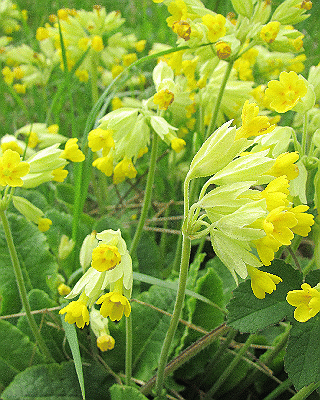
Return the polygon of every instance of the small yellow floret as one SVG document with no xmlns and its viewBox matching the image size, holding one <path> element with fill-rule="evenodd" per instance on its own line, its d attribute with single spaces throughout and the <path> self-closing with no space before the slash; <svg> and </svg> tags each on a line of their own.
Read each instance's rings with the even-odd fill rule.
<svg viewBox="0 0 320 400">
<path fill-rule="evenodd" d="M 13 89 L 19 94 L 25 94 L 26 92 L 26 85 L 24 84 L 20 84 L 18 83 L 13 85 Z"/>
<path fill-rule="evenodd" d="M 158 105 L 159 109 L 162 110 L 166 110 L 169 106 L 174 100 L 174 94 L 170 91 L 167 89 L 162 89 L 154 95 L 153 100 L 154 104 Z"/>
<path fill-rule="evenodd" d="M 121 183 L 127 177 L 131 179 L 136 177 L 137 173 L 137 171 L 134 166 L 130 158 L 124 157 L 124 159 L 117 164 L 114 169 L 113 182 L 115 184 Z"/>
<path fill-rule="evenodd" d="M 18 66 L 14 68 L 13 69 L 14 78 L 16 79 L 22 79 L 24 77 L 24 73 L 23 69 L 19 66 Z"/>
<path fill-rule="evenodd" d="M 102 351 L 112 350 L 113 349 L 115 344 L 115 340 L 111 335 L 105 334 L 103 335 L 98 337 L 97 340 L 97 347 Z"/>
<path fill-rule="evenodd" d="M 296 308 L 294 312 L 294 317 L 297 321 L 301 322 L 305 322 L 316 315 L 320 310 L 320 293 L 316 288 L 312 288 L 309 284 L 305 283 L 301 284 L 301 290 L 293 290 L 288 292 L 286 299 L 288 303 Z"/>
<path fill-rule="evenodd" d="M 11 150 L 16 152 L 20 154 L 21 155 L 23 154 L 23 150 L 19 145 L 18 143 L 13 140 L 11 141 L 1 143 L 1 149 L 3 153 L 8 149 L 12 149 Z"/>
<path fill-rule="evenodd" d="M 275 127 L 274 125 L 271 125 L 267 116 L 258 116 L 259 111 L 259 107 L 254 103 L 250 103 L 247 99 L 244 104 L 241 116 L 242 121 L 242 125 L 237 131 L 235 138 L 235 140 L 242 138 L 247 138 L 253 136 L 257 136 L 271 132 Z"/>
<path fill-rule="evenodd" d="M 101 296 L 97 301 L 97 304 L 102 304 L 100 310 L 100 314 L 105 318 L 109 317 L 111 321 L 118 321 L 123 317 L 123 312 L 127 318 L 130 315 L 131 307 L 130 303 L 127 298 L 118 292 L 114 291 Z"/>
<path fill-rule="evenodd" d="M 172 29 L 178 36 L 182 38 L 186 41 L 190 40 L 191 30 L 191 28 L 188 22 L 186 21 L 177 21 L 172 25 Z"/>
<path fill-rule="evenodd" d="M 114 79 L 119 75 L 119 74 L 123 72 L 124 68 L 123 66 L 119 65 L 113 65 L 111 71 L 113 80 Z"/>
<path fill-rule="evenodd" d="M 52 224 L 52 221 L 48 218 L 44 218 L 40 217 L 38 221 L 38 228 L 41 232 L 45 232 L 49 229 Z"/>
<path fill-rule="evenodd" d="M 271 80 L 268 84 L 265 94 L 266 101 L 270 102 L 270 107 L 279 113 L 283 113 L 287 111 L 292 109 L 298 102 L 301 98 L 305 96 L 307 92 L 307 87 L 305 81 L 297 75 L 293 70 L 289 72 L 281 72 L 279 77 L 279 81 L 275 80 Z"/>
<path fill-rule="evenodd" d="M 94 51 L 99 52 L 103 50 L 104 48 L 103 41 L 101 36 L 95 35 L 97 36 L 94 36 L 91 43 L 91 47 L 92 47 Z"/>
<path fill-rule="evenodd" d="M 147 40 L 141 40 L 137 42 L 136 41 L 135 45 L 134 45 L 137 52 L 141 52 L 145 49 L 146 41 Z"/>
<path fill-rule="evenodd" d="M 77 77 L 78 78 L 80 82 L 88 82 L 89 78 L 89 74 L 87 70 L 82 69 L 82 70 L 77 69 L 75 73 L 75 77 L 76 75 Z"/>
<path fill-rule="evenodd" d="M 135 53 L 131 53 L 123 55 L 123 65 L 127 67 L 128 66 L 135 62 L 138 58 L 137 59 L 137 54 Z"/>
<path fill-rule="evenodd" d="M 48 125 L 47 129 L 49 133 L 54 134 L 58 133 L 59 129 L 59 125 L 57 124 L 53 124 L 49 126 Z"/>
<path fill-rule="evenodd" d="M 123 103 L 121 99 L 119 97 L 115 97 L 112 99 L 111 106 L 112 104 L 112 108 L 113 112 L 115 110 L 123 107 Z"/>
<path fill-rule="evenodd" d="M 65 284 L 63 283 L 61 283 L 58 287 L 58 291 L 59 295 L 63 297 L 68 295 L 71 292 L 71 288 Z"/>
<path fill-rule="evenodd" d="M 271 175 L 277 177 L 279 177 L 285 175 L 287 176 L 288 180 L 292 180 L 296 178 L 299 174 L 299 170 L 297 164 L 293 164 L 299 159 L 299 153 L 297 152 L 288 152 L 286 153 L 280 154 L 275 161 L 274 165 L 271 168 L 271 169 L 266 172 L 267 175 Z"/>
<path fill-rule="evenodd" d="M 223 15 L 219 14 L 218 14 L 214 16 L 210 14 L 207 14 L 202 17 L 202 21 L 204 25 L 208 28 L 208 38 L 210 42 L 215 42 L 221 37 L 225 36 L 226 32 L 225 23 L 226 23 L 226 19 Z"/>
<path fill-rule="evenodd" d="M 85 324 L 89 325 L 89 313 L 85 302 L 79 299 L 80 300 L 70 302 L 68 305 L 59 311 L 59 314 L 63 314 L 66 313 L 65 320 L 67 323 L 71 324 L 76 323 L 76 324 L 79 328 L 83 328 Z"/>
<path fill-rule="evenodd" d="M 114 148 L 115 144 L 112 136 L 113 132 L 111 129 L 105 129 L 97 128 L 89 132 L 88 137 L 88 144 L 92 151 L 96 152 L 101 149 L 108 151 L 112 148 Z"/>
<path fill-rule="evenodd" d="M 100 272 L 112 270 L 114 268 L 121 262 L 121 256 L 116 246 L 109 245 L 102 243 L 92 251 L 92 259 L 91 266 Z"/>
<path fill-rule="evenodd" d="M 49 33 L 48 29 L 47 29 L 43 27 L 39 27 L 36 32 L 36 38 L 39 42 L 40 41 L 44 40 L 50 37 Z"/>
<path fill-rule="evenodd" d="M 63 165 L 62 167 L 57 168 L 52 171 L 53 179 L 54 181 L 59 182 L 63 182 L 67 176 L 68 175 L 68 171 L 64 169 Z"/>
<path fill-rule="evenodd" d="M 113 171 L 113 158 L 111 155 L 107 155 L 107 156 L 97 158 L 97 159 L 93 161 L 92 165 L 102 172 L 107 176 L 111 176 Z"/>
<path fill-rule="evenodd" d="M 229 44 L 225 42 L 221 41 L 220 41 L 215 44 L 215 46 L 218 58 L 223 60 L 229 57 L 231 53 L 231 48 Z"/>
<path fill-rule="evenodd" d="M 264 42 L 268 43 L 272 43 L 276 38 L 279 32 L 280 26 L 281 25 L 280 22 L 276 21 L 271 21 L 273 22 L 269 22 L 267 25 L 263 26 L 260 32 L 260 37 Z"/>
<path fill-rule="evenodd" d="M 10 149 L 7 149 L 0 158 L 0 185 L 5 186 L 7 185 L 12 187 L 23 186 L 23 181 L 21 178 L 28 174 L 29 170 L 30 170 L 30 166 L 27 162 L 21 161 L 19 153 Z"/>
<path fill-rule="evenodd" d="M 81 162 L 85 160 L 85 156 L 79 148 L 78 143 L 77 145 L 78 139 L 76 138 L 72 138 L 67 141 L 64 149 L 60 156 L 62 158 L 64 158 L 74 162 Z"/>
<path fill-rule="evenodd" d="M 276 284 L 282 282 L 282 279 L 276 275 L 265 272 L 251 266 L 247 266 L 248 273 L 251 278 L 251 286 L 253 293 L 256 297 L 260 299 L 264 299 L 266 293 L 271 294 L 276 288 Z"/>
<path fill-rule="evenodd" d="M 173 138 L 171 141 L 171 146 L 173 150 L 177 153 L 179 152 L 185 147 L 186 143 L 183 139 L 179 138 Z"/>
<path fill-rule="evenodd" d="M 40 141 L 36 133 L 32 131 L 31 131 L 29 135 L 28 142 L 28 147 L 33 148 L 35 148 Z"/>
</svg>

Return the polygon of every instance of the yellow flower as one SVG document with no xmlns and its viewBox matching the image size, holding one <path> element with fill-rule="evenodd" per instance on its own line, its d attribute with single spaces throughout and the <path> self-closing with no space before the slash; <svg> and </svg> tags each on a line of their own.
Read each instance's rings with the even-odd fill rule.
<svg viewBox="0 0 320 400">
<path fill-rule="evenodd" d="M 311 230 L 311 227 L 314 223 L 314 219 L 313 215 L 305 213 L 309 208 L 307 205 L 300 205 L 290 209 L 290 212 L 294 213 L 294 215 L 298 222 L 293 228 L 291 228 L 292 232 L 301 236 L 302 236 L 306 237 Z"/>
<path fill-rule="evenodd" d="M 95 35 L 97 36 L 94 36 L 91 43 L 91 47 L 92 47 L 94 51 L 99 52 L 103 50 L 104 48 L 103 41 L 101 36 Z"/>
<path fill-rule="evenodd" d="M 127 177 L 131 179 L 135 177 L 137 173 L 137 172 L 130 158 L 124 157 L 124 159 L 117 164 L 114 169 L 113 182 L 115 184 L 117 184 L 123 181 Z"/>
<path fill-rule="evenodd" d="M 173 138 L 171 141 L 171 146 L 173 150 L 177 153 L 181 151 L 184 147 L 186 144 L 186 143 L 183 139 L 179 138 Z"/>
<path fill-rule="evenodd" d="M 137 62 L 137 54 L 135 53 L 131 53 L 123 55 L 123 64 L 124 66 L 128 66 L 135 62 L 136 60 Z"/>
<path fill-rule="evenodd" d="M 39 27 L 36 32 L 36 39 L 39 41 L 41 41 L 50 37 L 50 35 L 48 29 L 47 29 L 43 27 Z"/>
<path fill-rule="evenodd" d="M 188 12 L 187 7 L 184 1 L 182 0 L 174 0 L 169 3 L 168 8 L 169 13 L 170 12 L 171 16 L 166 19 L 168 26 L 171 28 L 175 21 L 185 20 L 190 16 Z"/>
<path fill-rule="evenodd" d="M 204 25 L 208 28 L 208 38 L 210 42 L 215 42 L 221 37 L 225 36 L 226 32 L 225 23 L 226 23 L 226 19 L 223 15 L 219 14 L 215 15 L 207 14 L 202 17 L 202 21 Z"/>
<path fill-rule="evenodd" d="M 71 292 L 71 288 L 65 284 L 63 283 L 61 283 L 58 287 L 58 289 L 57 289 L 60 296 L 64 296 L 63 297 L 67 295 Z"/>
<path fill-rule="evenodd" d="M 115 344 L 115 340 L 111 335 L 105 334 L 103 335 L 98 337 L 97 340 L 97 346 L 101 351 L 105 351 L 113 349 Z"/>
<path fill-rule="evenodd" d="M 271 294 L 276 288 L 276 284 L 283 282 L 281 278 L 275 275 L 262 271 L 257 268 L 251 267 L 252 266 L 247 266 L 248 273 L 251 278 L 251 287 L 254 294 L 257 298 L 261 299 L 265 298 L 265 293 Z"/>
<path fill-rule="evenodd" d="M 11 85 L 13 83 L 14 75 L 13 71 L 7 66 L 2 69 L 2 75 L 3 73 L 4 80 L 7 85 Z"/>
<path fill-rule="evenodd" d="M 108 155 L 104 157 L 100 157 L 93 161 L 92 165 L 102 172 L 107 176 L 111 176 L 113 171 L 113 157 L 110 155 Z"/>
<path fill-rule="evenodd" d="M 127 298 L 118 292 L 114 291 L 101 296 L 97 301 L 97 304 L 102 304 L 100 310 L 100 314 L 105 318 L 109 317 L 113 321 L 118 321 L 123 317 L 123 312 L 127 318 L 130 314 L 131 310 L 131 306 Z"/>
<path fill-rule="evenodd" d="M 47 218 L 42 218 L 41 216 L 38 221 L 38 228 L 41 232 L 45 232 L 49 229 L 52 224 L 52 222 L 51 220 Z"/>
<path fill-rule="evenodd" d="M 18 67 L 13 68 L 14 78 L 17 79 L 22 79 L 24 76 L 24 72 L 20 66 L 16 66 Z"/>
<path fill-rule="evenodd" d="M 78 46 L 81 50 L 86 51 L 89 45 L 89 41 L 90 41 L 88 37 L 83 37 L 79 39 L 77 45 L 78 43 Z"/>
<path fill-rule="evenodd" d="M 296 308 L 294 312 L 294 317 L 297 321 L 301 322 L 305 322 L 316 315 L 320 310 L 320 293 L 316 288 L 312 288 L 309 284 L 305 283 L 301 284 L 301 290 L 293 290 L 288 292 L 286 299 L 288 303 Z"/>
<path fill-rule="evenodd" d="M 146 146 L 142 148 L 141 148 L 138 153 L 137 158 L 141 158 L 142 156 L 148 152 L 148 147 Z"/>
<path fill-rule="evenodd" d="M 242 138 L 247 138 L 253 136 L 257 136 L 271 132 L 276 127 L 273 125 L 271 125 L 267 116 L 258 116 L 259 111 L 259 107 L 254 103 L 250 103 L 247 99 L 244 104 L 241 116 L 242 121 L 242 125 L 237 131 L 235 138 L 235 140 Z"/>
<path fill-rule="evenodd" d="M 59 125 L 57 124 L 53 124 L 49 126 L 48 125 L 47 129 L 49 133 L 54 134 L 58 133 L 59 129 Z"/>
<path fill-rule="evenodd" d="M 16 141 L 12 140 L 10 141 L 1 143 L 1 148 L 2 152 L 4 152 L 8 149 L 10 149 L 20 154 L 21 155 L 23 154 L 23 150 Z"/>
<path fill-rule="evenodd" d="M 263 264 L 267 266 L 271 264 L 271 262 L 274 258 L 275 253 L 280 249 L 281 243 L 273 238 L 268 236 L 265 236 L 255 241 L 254 244 L 257 250 L 259 256 Z"/>
<path fill-rule="evenodd" d="M 57 168 L 52 171 L 53 179 L 54 181 L 59 182 L 63 182 L 67 176 L 68 175 L 68 171 L 64 169 L 63 165 L 62 167 Z"/>
<path fill-rule="evenodd" d="M 112 270 L 114 268 L 121 262 L 121 256 L 116 246 L 108 245 L 103 243 L 93 249 L 92 254 L 92 259 L 91 266 L 100 272 Z"/>
<path fill-rule="evenodd" d="M 78 143 L 77 145 L 78 139 L 76 138 L 72 138 L 67 141 L 64 149 L 60 156 L 62 158 L 64 158 L 74 162 L 81 162 L 85 160 L 85 156 L 79 148 Z"/>
<path fill-rule="evenodd" d="M 267 175 L 271 175 L 277 177 L 284 175 L 286 175 L 288 179 L 288 180 L 292 180 L 296 178 L 299 174 L 299 170 L 297 165 L 293 164 L 298 160 L 299 156 L 298 152 L 288 152 L 279 155 L 271 169 L 266 172 Z"/>
<path fill-rule="evenodd" d="M 81 70 L 77 69 L 75 73 L 75 77 L 76 75 L 77 77 L 78 78 L 80 82 L 88 82 L 89 78 L 89 74 L 87 70 L 83 69 Z"/>
<path fill-rule="evenodd" d="M 30 165 L 26 162 L 21 161 L 19 153 L 10 149 L 7 149 L 0 158 L 0 185 L 5 186 L 7 185 L 12 187 L 23 186 L 23 181 L 21 178 L 28 174 L 30 169 Z"/>
<path fill-rule="evenodd" d="M 123 72 L 124 68 L 123 66 L 119 65 L 113 65 L 111 71 L 113 80 L 114 79 L 119 75 L 119 74 Z"/>
<path fill-rule="evenodd" d="M 110 129 L 105 129 L 97 128 L 89 132 L 88 137 L 88 144 L 92 151 L 95 152 L 103 148 L 107 153 L 110 149 L 115 147 L 115 144 L 112 135 L 113 131 Z"/>
<path fill-rule="evenodd" d="M 294 236 L 291 229 L 298 223 L 294 213 L 286 210 L 285 207 L 278 207 L 270 212 L 263 222 L 263 228 L 265 232 L 269 237 L 273 238 L 283 245 L 290 245 L 292 240 Z"/>
<path fill-rule="evenodd" d="M 121 99 L 119 97 L 115 97 L 112 99 L 111 106 L 112 104 L 112 108 L 113 112 L 115 110 L 123 107 L 123 103 Z"/>
<path fill-rule="evenodd" d="M 260 37 L 264 42 L 268 43 L 272 43 L 276 38 L 279 32 L 280 26 L 281 25 L 280 22 L 276 21 L 271 21 L 273 22 L 269 22 L 267 25 L 263 26 L 260 32 Z"/>
<path fill-rule="evenodd" d="M 217 53 L 218 58 L 223 60 L 229 57 L 231 53 L 231 48 L 229 44 L 225 42 L 221 41 L 215 44 L 215 48 Z"/>
<path fill-rule="evenodd" d="M 186 21 L 177 21 L 173 23 L 172 28 L 173 32 L 175 32 L 178 36 L 182 38 L 186 41 L 190 40 L 191 30 L 191 28 L 188 22 Z"/>
<path fill-rule="evenodd" d="M 167 89 L 162 89 L 154 95 L 153 100 L 154 104 L 158 105 L 159 109 L 162 110 L 167 110 L 167 109 L 169 106 L 174 100 L 174 94 L 170 91 Z"/>
<path fill-rule="evenodd" d="M 79 328 L 83 328 L 85 324 L 89 325 L 89 313 L 86 304 L 86 302 L 81 299 L 81 297 L 80 296 L 79 300 L 70 302 L 68 305 L 59 311 L 59 314 L 64 314 L 66 313 L 65 317 L 65 321 L 69 323 L 70 324 L 76 323 L 76 324 Z"/>
<path fill-rule="evenodd" d="M 36 133 L 32 131 L 31 131 L 29 135 L 28 142 L 28 147 L 33 148 L 35 148 L 40 141 Z"/>
<path fill-rule="evenodd" d="M 140 40 L 134 44 L 136 51 L 141 52 L 145 49 L 146 41 L 147 40 Z"/>
<path fill-rule="evenodd" d="M 297 75 L 293 70 L 289 72 L 281 72 L 279 77 L 279 81 L 275 80 L 271 80 L 268 84 L 265 94 L 266 101 L 270 101 L 270 107 L 279 113 L 283 113 L 287 111 L 292 109 L 298 102 L 301 98 L 305 96 L 307 92 L 307 87 L 304 80 Z"/>
<path fill-rule="evenodd" d="M 289 189 L 288 191 L 289 183 L 288 178 L 284 175 L 279 177 L 278 177 L 270 182 L 262 192 L 260 192 L 260 197 L 266 199 L 267 209 L 269 212 L 278 207 L 283 206 L 288 206 L 289 204 L 287 197 L 289 194 Z"/>
<path fill-rule="evenodd" d="M 25 94 L 26 92 L 26 86 L 25 84 L 21 84 L 17 83 L 13 85 L 14 90 L 19 94 Z"/>
</svg>

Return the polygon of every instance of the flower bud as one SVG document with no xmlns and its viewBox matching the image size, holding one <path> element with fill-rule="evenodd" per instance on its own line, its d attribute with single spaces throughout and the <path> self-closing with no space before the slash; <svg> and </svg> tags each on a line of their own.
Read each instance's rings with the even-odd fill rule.
<svg viewBox="0 0 320 400">
<path fill-rule="evenodd" d="M 253 12 L 254 1 L 252 0 L 244 0 L 246 1 L 240 0 L 230 0 L 232 1 L 232 5 L 234 9 L 236 12 L 237 13 L 248 18 L 249 20 L 252 16 Z"/>
<path fill-rule="evenodd" d="M 311 14 L 305 14 L 307 9 L 301 6 L 303 2 L 302 0 L 285 0 L 277 7 L 271 19 L 273 21 L 279 21 L 283 25 L 294 25 L 307 19 Z"/>
<path fill-rule="evenodd" d="M 16 209 L 23 215 L 25 216 L 27 220 L 31 221 L 36 224 L 38 224 L 39 219 L 44 215 L 43 211 L 38 208 L 31 203 L 25 198 L 18 196 L 12 196 L 13 204 Z"/>
<path fill-rule="evenodd" d="M 66 259 L 73 249 L 75 242 L 71 239 L 69 239 L 66 235 L 62 235 L 60 242 L 58 251 L 58 255 L 59 259 L 63 260 Z"/>
<path fill-rule="evenodd" d="M 96 231 L 93 231 L 92 233 L 86 236 L 81 247 L 80 252 L 80 264 L 82 268 L 84 272 L 90 265 L 92 260 L 92 252 L 94 248 L 98 246 L 98 241 L 96 238 Z"/>
</svg>

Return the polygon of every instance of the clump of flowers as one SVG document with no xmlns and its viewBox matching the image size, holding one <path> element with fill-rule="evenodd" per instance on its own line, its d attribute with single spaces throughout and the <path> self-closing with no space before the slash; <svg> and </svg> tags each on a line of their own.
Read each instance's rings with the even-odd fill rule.
<svg viewBox="0 0 320 400">
<path fill-rule="evenodd" d="M 91 308 L 90 315 L 90 322 L 93 317 L 92 325 L 98 339 L 98 347 L 103 351 L 113 348 L 114 344 L 114 340 L 110 337 L 107 327 L 107 323 L 97 316 L 97 311 L 94 307 L 94 304 L 101 304 L 100 314 L 104 319 L 109 317 L 113 321 L 117 321 L 121 319 L 124 314 L 127 318 L 130 314 L 131 308 L 129 300 L 131 295 L 132 285 L 132 262 L 124 240 L 121 236 L 120 230 L 114 231 L 110 229 L 98 233 L 94 232 L 85 239 L 80 252 L 80 261 L 84 269 L 91 265 L 66 297 L 68 299 L 72 299 L 80 294 L 79 299 L 68 304 L 67 306 L 60 310 L 60 314 L 66 314 L 65 320 L 71 324 L 75 322 L 79 328 L 83 328 L 85 323 L 89 324 L 89 312 L 87 307 Z M 108 287 L 110 291 L 104 295 L 104 290 Z M 77 318 L 78 313 L 81 317 Z"/>
</svg>

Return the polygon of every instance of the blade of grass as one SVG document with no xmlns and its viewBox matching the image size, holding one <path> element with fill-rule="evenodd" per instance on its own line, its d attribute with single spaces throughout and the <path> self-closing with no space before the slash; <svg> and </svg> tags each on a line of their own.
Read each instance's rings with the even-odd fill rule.
<svg viewBox="0 0 320 400">
<path fill-rule="evenodd" d="M 66 322 L 64 316 L 61 316 L 62 324 L 69 344 L 72 354 L 79 383 L 82 395 L 83 400 L 85 400 L 85 391 L 82 364 L 79 346 L 76 329 L 74 325 L 75 324 L 70 324 Z"/>
</svg>

